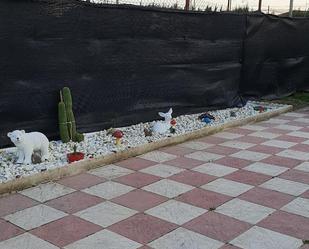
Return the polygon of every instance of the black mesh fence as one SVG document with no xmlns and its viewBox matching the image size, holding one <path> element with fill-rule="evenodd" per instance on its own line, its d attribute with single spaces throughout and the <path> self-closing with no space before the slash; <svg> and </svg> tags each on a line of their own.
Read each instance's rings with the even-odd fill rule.
<svg viewBox="0 0 309 249">
<path fill-rule="evenodd" d="M 58 138 L 57 106 L 59 99 L 59 90 L 64 86 L 70 86 L 74 100 L 74 109 L 80 131 L 85 132 L 100 130 L 111 126 L 116 127 L 157 119 L 157 111 L 166 110 L 170 107 L 174 107 L 175 115 L 200 112 L 215 108 L 223 108 L 243 105 L 242 99 L 250 97 L 281 97 L 300 89 L 308 89 L 308 58 L 309 52 L 308 19 L 297 21 L 292 19 L 261 15 L 198 12 L 123 5 L 100 5 L 72 0 L 51 1 L 47 0 L 31 0 L 7 1 L 2 0 L 0 6 L 0 146 L 8 145 L 7 132 L 14 129 L 37 130 L 44 132 L 51 138 Z"/>
</svg>

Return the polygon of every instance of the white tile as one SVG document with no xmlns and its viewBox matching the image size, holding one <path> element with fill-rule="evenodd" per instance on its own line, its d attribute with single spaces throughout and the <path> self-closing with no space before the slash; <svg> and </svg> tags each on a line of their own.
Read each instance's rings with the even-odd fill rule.
<svg viewBox="0 0 309 249">
<path fill-rule="evenodd" d="M 108 200 L 119 196 L 127 193 L 133 190 L 134 189 L 133 187 L 118 183 L 109 181 L 102 183 L 83 190 L 81 191 L 83 192 L 100 197 Z"/>
<path fill-rule="evenodd" d="M 293 112 L 289 112 L 282 115 L 285 116 L 298 118 L 301 118 L 306 116 L 306 114 L 299 113 Z"/>
<path fill-rule="evenodd" d="M 223 194 L 230 196 L 235 197 L 245 192 L 246 192 L 252 188 L 254 187 L 250 185 L 237 182 L 221 178 L 219 179 L 215 180 L 202 186 L 201 188 Z"/>
<path fill-rule="evenodd" d="M 298 118 L 293 121 L 297 122 L 304 123 L 309 123 L 309 118 Z"/>
<path fill-rule="evenodd" d="M 9 215 L 5 216 L 4 219 L 9 221 L 14 224 L 26 230 L 30 230 L 32 229 L 48 223 L 66 216 L 67 214 L 63 212 L 47 206 L 41 204 L 36 206 L 25 209 Z"/>
<path fill-rule="evenodd" d="M 147 153 L 143 155 L 139 156 L 141 158 L 152 161 L 160 163 L 167 161 L 172 160 L 178 157 L 177 156 L 167 153 L 159 151 L 153 151 L 148 153 Z"/>
<path fill-rule="evenodd" d="M 24 190 L 19 193 L 23 195 L 24 195 L 41 202 L 46 202 L 46 201 L 66 195 L 75 191 L 75 190 L 57 183 L 48 183 L 44 184 L 41 184 L 35 187 Z"/>
<path fill-rule="evenodd" d="M 194 187 L 191 186 L 186 184 L 180 183 L 172 180 L 166 179 L 164 179 L 141 188 L 147 191 L 155 193 L 160 195 L 165 196 L 169 198 L 173 198 L 179 195 L 189 191 L 193 189 Z"/>
<path fill-rule="evenodd" d="M 307 140 L 303 142 L 301 143 L 304 144 L 309 145 L 309 140 Z M 309 128 L 309 127 L 308 126 L 308 128 Z"/>
<path fill-rule="evenodd" d="M 242 137 L 243 137 L 243 135 L 229 132 L 220 132 L 213 135 L 213 136 L 226 139 L 236 139 Z"/>
<path fill-rule="evenodd" d="M 309 172 L 309 162 L 304 162 L 302 163 L 293 169 L 301 170 L 299 171 Z"/>
<path fill-rule="evenodd" d="M 151 166 L 141 170 L 140 171 L 144 173 L 150 174 L 161 177 L 165 178 L 181 172 L 185 170 L 183 169 L 172 166 L 161 164 L 156 164 L 158 165 Z"/>
<path fill-rule="evenodd" d="M 276 118 L 272 118 L 266 121 L 263 121 L 263 123 L 274 124 L 282 124 L 290 122 L 288 121 L 290 120 Z"/>
<path fill-rule="evenodd" d="M 1 242 L 0 243 L 0 249 L 59 249 L 59 248 L 33 235 L 28 233 L 25 233 L 20 235 Z"/>
<path fill-rule="evenodd" d="M 301 198 L 297 198 L 295 199 L 286 205 L 281 208 L 281 210 L 291 213 L 303 216 L 309 218 L 309 199 Z"/>
<path fill-rule="evenodd" d="M 265 163 L 257 162 L 243 168 L 244 169 L 250 171 L 267 175 L 272 176 L 277 176 L 284 172 L 288 170 L 289 168 L 279 166 Z"/>
<path fill-rule="evenodd" d="M 213 144 L 209 144 L 204 142 L 196 141 L 192 141 L 184 143 L 183 143 L 178 146 L 183 147 L 196 150 L 203 150 L 208 148 L 214 146 Z"/>
<path fill-rule="evenodd" d="M 297 137 L 308 139 L 309 139 L 309 132 L 294 131 L 289 133 L 286 135 Z"/>
<path fill-rule="evenodd" d="M 302 241 L 293 237 L 275 232 L 261 227 L 254 226 L 250 229 L 236 238 L 230 242 L 231 244 L 241 248 L 252 249 L 297 249 L 302 245 Z"/>
<path fill-rule="evenodd" d="M 179 228 L 175 230 L 152 242 L 148 244 L 151 248 L 158 249 L 215 249 L 219 248 L 224 245 L 223 243 L 218 241 L 202 235 L 191 231 L 184 228 Z"/>
<path fill-rule="evenodd" d="M 275 179 L 270 179 L 270 180 L 260 185 L 260 187 L 273 190 L 284 193 L 292 195 L 297 196 L 303 193 L 307 190 L 309 189 L 309 185 L 301 183 L 283 179 L 279 178 L 273 178 Z"/>
<path fill-rule="evenodd" d="M 117 204 L 107 201 L 105 202 L 104 202 L 86 209 L 78 212 L 74 214 L 74 215 L 103 227 L 107 227 L 115 223 L 128 218 L 132 216 L 138 212 L 136 211 Z"/>
<path fill-rule="evenodd" d="M 150 209 L 145 212 L 145 213 L 176 224 L 181 225 L 207 212 L 207 210 L 200 208 L 181 202 L 173 200 L 170 200 Z"/>
<path fill-rule="evenodd" d="M 66 249 L 136 249 L 142 246 L 142 245 L 138 243 L 120 235 L 115 233 L 108 230 L 104 230 L 98 232 L 83 239 L 77 241 L 71 244 L 64 247 Z"/>
<path fill-rule="evenodd" d="M 259 161 L 267 158 L 271 155 L 267 154 L 258 152 L 249 151 L 246 150 L 240 151 L 229 156 L 252 161 Z"/>
<path fill-rule="evenodd" d="M 274 127 L 275 128 L 283 130 L 293 131 L 300 130 L 302 127 L 290 125 L 282 124 L 279 125 Z"/>
<path fill-rule="evenodd" d="M 242 128 L 254 131 L 261 131 L 267 129 L 267 127 L 256 125 L 247 125 L 240 127 Z"/>
<path fill-rule="evenodd" d="M 284 141 L 280 140 L 271 139 L 273 140 L 269 140 L 261 144 L 264 145 L 280 148 L 287 149 L 291 147 L 296 145 L 298 143 Z"/>
<path fill-rule="evenodd" d="M 223 214 L 234 218 L 243 221 L 247 222 L 251 224 L 255 224 L 262 220 L 275 211 L 275 209 L 270 208 L 242 200 L 236 198 L 229 201 L 218 207 L 215 212 Z"/>
<path fill-rule="evenodd" d="M 198 151 L 190 154 L 185 155 L 185 157 L 208 162 L 216 160 L 224 157 L 224 156 L 212 153 L 202 151 Z"/>
<path fill-rule="evenodd" d="M 112 179 L 127 175 L 134 172 L 132 170 L 121 167 L 114 165 L 108 165 L 90 171 L 89 173 L 90 173 L 97 176 L 102 177 L 106 179 Z"/>
<path fill-rule="evenodd" d="M 250 136 L 258 137 L 268 139 L 273 139 L 280 136 L 282 134 L 278 134 L 269 132 L 258 131 L 250 134 L 248 135 Z"/>
<path fill-rule="evenodd" d="M 309 159 L 309 153 L 298 151 L 287 149 L 288 150 L 280 151 L 282 152 L 275 154 L 282 157 L 285 157 L 299 160 L 308 161 Z"/>
<path fill-rule="evenodd" d="M 256 144 L 249 143 L 237 141 L 232 140 L 219 144 L 222 146 L 233 148 L 242 149 L 247 149 L 256 145 Z"/>
<path fill-rule="evenodd" d="M 215 176 L 220 177 L 230 174 L 238 170 L 237 168 L 234 168 L 213 163 L 207 163 L 198 166 L 192 169 L 193 170 L 198 172 Z"/>
</svg>

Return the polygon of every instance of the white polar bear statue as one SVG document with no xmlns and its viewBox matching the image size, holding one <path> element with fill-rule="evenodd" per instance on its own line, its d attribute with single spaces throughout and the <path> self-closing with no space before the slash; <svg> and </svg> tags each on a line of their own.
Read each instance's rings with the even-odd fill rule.
<svg viewBox="0 0 309 249">
<path fill-rule="evenodd" d="M 152 129 L 153 133 L 162 134 L 168 132 L 171 126 L 170 122 L 171 122 L 172 117 L 172 113 L 173 111 L 171 107 L 167 113 L 159 112 L 158 114 L 166 120 L 162 121 L 156 121 L 153 126 Z"/>
<path fill-rule="evenodd" d="M 16 163 L 20 164 L 24 164 L 28 165 L 32 163 L 31 159 L 34 152 L 39 151 L 40 151 L 41 156 L 41 160 L 42 162 L 49 159 L 49 141 L 47 137 L 43 134 L 39 132 L 33 132 L 27 133 L 23 130 L 15 130 L 13 131 L 8 133 L 7 135 L 17 148 L 18 150 L 18 159 Z"/>
</svg>

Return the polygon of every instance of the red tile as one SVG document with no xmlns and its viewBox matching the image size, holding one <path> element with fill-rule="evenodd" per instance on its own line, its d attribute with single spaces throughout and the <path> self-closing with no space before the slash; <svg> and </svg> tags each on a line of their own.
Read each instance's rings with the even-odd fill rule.
<svg viewBox="0 0 309 249">
<path fill-rule="evenodd" d="M 86 237 L 103 229 L 99 226 L 84 220 L 78 217 L 72 216 L 71 215 L 47 224 L 40 227 L 31 231 L 32 234 L 57 246 L 62 247 L 81 239 Z"/>
<path fill-rule="evenodd" d="M 286 134 L 292 131 L 286 130 L 275 128 L 268 128 L 262 131 L 264 132 L 268 132 L 276 134 L 280 134 L 281 135 Z"/>
<path fill-rule="evenodd" d="M 109 227 L 108 229 L 119 234 L 142 244 L 146 244 L 156 239 L 177 228 L 177 225 L 175 225 L 149 215 L 143 214 L 138 214 L 131 217 L 121 222 L 115 224 Z"/>
<path fill-rule="evenodd" d="M 104 199 L 91 195 L 81 192 L 73 192 L 73 193 L 51 200 L 46 203 L 45 204 L 52 207 L 70 214 L 74 213 L 87 208 L 95 205 L 100 203 L 105 200 Z"/>
<path fill-rule="evenodd" d="M 263 121 L 258 123 L 259 126 L 268 127 L 272 127 L 277 125 L 277 124 L 266 122 L 268 121 Z"/>
<path fill-rule="evenodd" d="M 293 168 L 301 163 L 302 161 L 294 159 L 287 158 L 283 157 L 277 156 L 274 155 L 262 160 L 261 162 L 262 162 L 275 165 L 291 168 Z"/>
<path fill-rule="evenodd" d="M 291 121 L 287 123 L 289 125 L 303 127 L 305 127 L 309 124 L 307 123 L 299 122 L 295 121 Z"/>
<path fill-rule="evenodd" d="M 303 183 L 308 184 L 309 184 L 309 172 L 300 171 L 295 169 L 294 169 L 287 171 L 280 175 L 280 178 L 283 178 L 289 180 Z"/>
<path fill-rule="evenodd" d="M 116 179 L 114 179 L 114 181 L 128 185 L 138 188 L 145 186 L 160 180 L 161 178 L 157 176 L 152 175 L 140 172 L 136 172 L 134 173 L 120 177 Z"/>
<path fill-rule="evenodd" d="M 263 220 L 259 223 L 257 225 L 274 231 L 304 240 L 307 240 L 309 237 L 309 219 L 298 215 L 296 215 L 281 211 L 276 211 L 276 212 L 272 214 L 265 219 Z"/>
<path fill-rule="evenodd" d="M 206 136 L 197 140 L 198 141 L 199 141 L 211 144 L 218 144 L 223 143 L 229 140 L 223 138 L 212 136 Z"/>
<path fill-rule="evenodd" d="M 32 199 L 27 197 L 20 194 L 14 194 L 10 195 L 0 198 L 0 217 L 25 209 L 29 207 L 31 207 L 36 205 L 39 203 Z"/>
<path fill-rule="evenodd" d="M 309 127 L 305 127 L 301 129 L 298 131 L 305 132 L 309 132 Z"/>
<path fill-rule="evenodd" d="M 197 172 L 186 170 L 170 177 L 168 178 L 179 182 L 184 183 L 190 185 L 198 187 L 216 179 L 216 177 L 210 175 L 204 174 Z"/>
<path fill-rule="evenodd" d="M 309 200 L 309 190 L 308 190 L 302 194 L 301 197 L 306 198 L 308 198 Z"/>
<path fill-rule="evenodd" d="M 106 181 L 106 180 L 100 177 L 93 175 L 85 173 L 83 174 L 81 174 L 74 176 L 64 178 L 57 182 L 68 187 L 79 190 L 93 186 L 103 182 Z"/>
<path fill-rule="evenodd" d="M 282 151 L 283 149 L 271 146 L 263 145 L 255 145 L 257 146 L 250 147 L 248 150 L 252 151 L 257 152 L 263 153 L 270 154 L 274 155 Z"/>
<path fill-rule="evenodd" d="M 240 199 L 244 200 L 261 205 L 276 209 L 279 209 L 294 199 L 294 197 L 290 195 L 262 188 L 256 187 L 246 192 L 238 197 Z"/>
<path fill-rule="evenodd" d="M 21 234 L 25 232 L 20 228 L 4 220 L 0 219 L 0 242 L 11 238 Z"/>
<path fill-rule="evenodd" d="M 159 150 L 164 152 L 167 153 L 175 155 L 181 156 L 189 154 L 193 152 L 195 152 L 195 150 L 188 148 L 177 146 L 173 146 L 169 147 L 164 147 L 159 149 Z"/>
<path fill-rule="evenodd" d="M 138 189 L 113 199 L 112 201 L 115 203 L 134 209 L 141 212 L 158 205 L 166 201 L 167 199 L 168 198 L 152 193 L 142 190 Z"/>
<path fill-rule="evenodd" d="M 230 155 L 235 153 L 239 151 L 240 151 L 240 149 L 232 148 L 224 146 L 216 145 L 217 146 L 213 146 L 206 149 L 204 151 L 217 154 L 222 155 Z"/>
<path fill-rule="evenodd" d="M 280 136 L 275 139 L 280 140 L 291 142 L 300 143 L 301 143 L 307 140 L 304 138 L 292 136 L 287 135 L 283 135 L 281 136 Z"/>
<path fill-rule="evenodd" d="M 140 170 L 153 165 L 158 164 L 155 162 L 144 159 L 135 157 L 133 158 L 131 158 L 114 164 L 117 165 L 121 166 L 134 170 Z"/>
<path fill-rule="evenodd" d="M 215 161 L 214 162 L 214 163 L 226 166 L 237 168 L 239 168 L 239 169 L 247 166 L 251 164 L 252 162 L 248 160 L 242 159 L 240 159 L 232 157 L 227 156 L 227 157 L 222 158 Z"/>
<path fill-rule="evenodd" d="M 205 163 L 205 162 L 189 158 L 183 157 L 176 157 L 178 158 L 168 161 L 164 162 L 164 164 L 165 164 L 182 168 L 186 169 L 190 169 Z"/>
<path fill-rule="evenodd" d="M 226 176 L 223 178 L 251 185 L 259 185 L 271 179 L 271 176 L 268 176 L 263 174 L 252 172 L 245 170 L 239 170 L 235 172 Z"/>
<path fill-rule="evenodd" d="M 236 140 L 238 141 L 250 143 L 256 144 L 260 144 L 267 141 L 268 139 L 263 138 L 259 137 L 251 136 L 243 136 L 245 137 L 241 137 Z M 254 131 L 251 132 L 254 133 Z"/>
<path fill-rule="evenodd" d="M 237 128 L 233 128 L 226 131 L 228 132 L 232 132 L 231 133 L 243 135 L 247 135 L 252 133 L 252 130 L 247 129 L 242 127 L 235 127 Z"/>
<path fill-rule="evenodd" d="M 208 212 L 192 220 L 184 225 L 183 227 L 219 241 L 226 242 L 230 241 L 249 229 L 251 225 L 245 222 L 240 221 L 236 219 L 214 212 Z"/>
<path fill-rule="evenodd" d="M 205 190 L 196 188 L 178 197 L 177 200 L 196 206 L 207 209 L 214 208 L 215 208 L 232 199 L 231 197 L 217 193 L 210 191 Z"/>
<path fill-rule="evenodd" d="M 288 149 L 304 152 L 309 152 L 309 145 L 305 144 L 298 144 L 294 146 Z"/>
</svg>

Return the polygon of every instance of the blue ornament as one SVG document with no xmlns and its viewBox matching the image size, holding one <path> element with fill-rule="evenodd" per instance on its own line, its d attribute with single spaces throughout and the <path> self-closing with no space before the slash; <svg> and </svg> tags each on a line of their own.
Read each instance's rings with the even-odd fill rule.
<svg viewBox="0 0 309 249">
<path fill-rule="evenodd" d="M 211 119 L 207 117 L 206 117 L 201 120 L 207 124 L 211 123 Z"/>
</svg>

